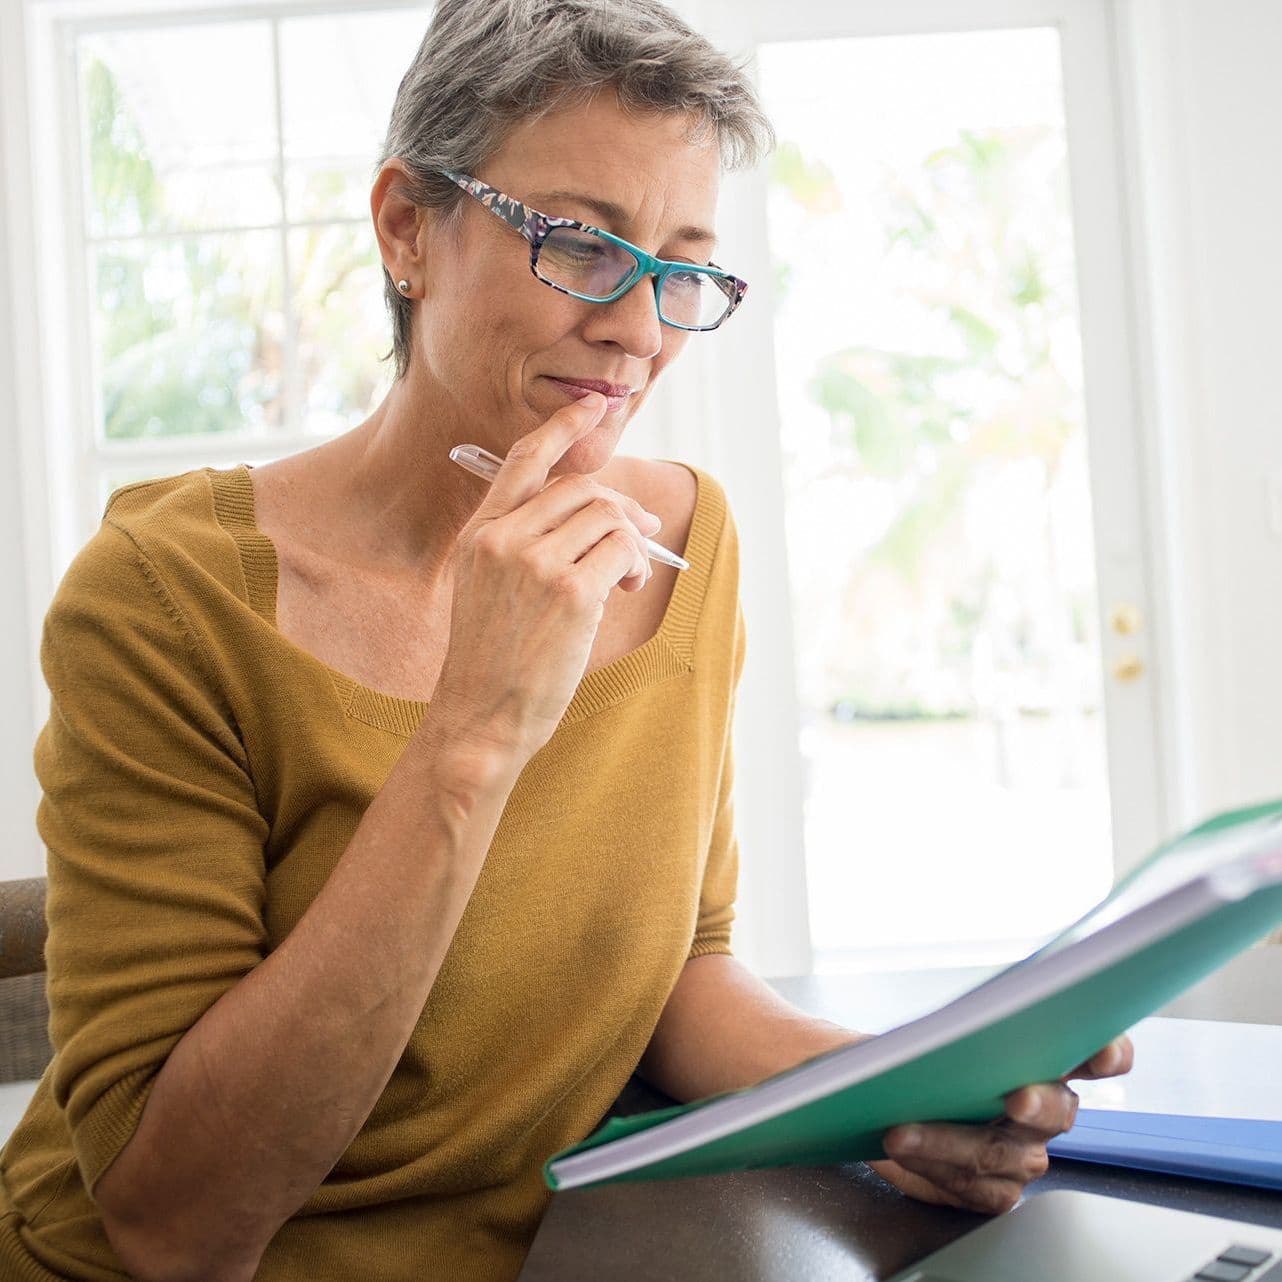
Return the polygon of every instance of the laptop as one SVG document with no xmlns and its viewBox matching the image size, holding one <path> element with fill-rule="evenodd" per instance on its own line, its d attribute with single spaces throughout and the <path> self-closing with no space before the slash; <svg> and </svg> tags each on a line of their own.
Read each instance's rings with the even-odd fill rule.
<svg viewBox="0 0 1282 1282">
<path fill-rule="evenodd" d="M 1008 1213 L 995 1218 L 897 1274 L 887 1282 L 1282 1282 L 1282 1229 L 1263 1228 L 1248 1223 L 1073 1190 L 1054 1190 L 1032 1195 Z"/>
</svg>

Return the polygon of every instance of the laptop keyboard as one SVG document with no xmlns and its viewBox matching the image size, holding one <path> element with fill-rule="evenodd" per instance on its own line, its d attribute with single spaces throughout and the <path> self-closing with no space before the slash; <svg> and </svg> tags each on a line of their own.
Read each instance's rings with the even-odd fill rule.
<svg viewBox="0 0 1282 1282">
<path fill-rule="evenodd" d="M 1282 1282 L 1282 1260 L 1264 1275 L 1255 1275 L 1255 1270 L 1273 1259 L 1270 1252 L 1239 1245 L 1232 1245 L 1190 1277 L 1187 1282 L 1247 1282 Z"/>
</svg>

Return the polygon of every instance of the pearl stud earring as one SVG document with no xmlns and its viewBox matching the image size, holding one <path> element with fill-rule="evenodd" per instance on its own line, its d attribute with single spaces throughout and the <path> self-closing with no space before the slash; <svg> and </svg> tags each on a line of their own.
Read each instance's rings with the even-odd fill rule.
<svg viewBox="0 0 1282 1282">
<path fill-rule="evenodd" d="M 402 293 L 408 293 L 410 289 L 410 283 L 406 280 L 403 279 L 398 282 L 398 287 Z"/>
</svg>

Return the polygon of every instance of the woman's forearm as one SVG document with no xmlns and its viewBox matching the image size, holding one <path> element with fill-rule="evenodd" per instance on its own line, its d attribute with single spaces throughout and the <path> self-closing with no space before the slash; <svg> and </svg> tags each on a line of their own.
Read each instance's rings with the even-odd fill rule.
<svg viewBox="0 0 1282 1282">
<path fill-rule="evenodd" d="M 749 1086 L 821 1054 L 870 1036 L 808 1015 L 792 1006 L 738 960 L 723 953 L 688 959 L 663 1011 L 637 1072 L 647 1081 L 682 1103 Z"/>
<path fill-rule="evenodd" d="M 310 1198 L 365 1123 L 408 1042 L 472 892 L 520 765 L 505 755 L 446 750 L 430 712 L 365 814 L 325 886 L 281 945 L 217 1001 L 176 1045 L 157 1077 L 134 1135 L 92 1190 L 113 1247 L 139 1282 L 249 1282 L 273 1234 Z"/>
</svg>

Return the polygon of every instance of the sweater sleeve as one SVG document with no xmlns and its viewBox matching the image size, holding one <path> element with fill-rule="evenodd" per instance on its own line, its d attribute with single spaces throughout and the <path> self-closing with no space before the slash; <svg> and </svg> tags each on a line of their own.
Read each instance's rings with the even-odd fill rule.
<svg viewBox="0 0 1282 1282">
<path fill-rule="evenodd" d="M 718 790 L 711 839 L 701 888 L 699 914 L 689 958 L 715 953 L 731 954 L 731 930 L 737 893 L 739 853 L 735 826 L 733 796 L 734 771 L 733 730 L 733 701 L 731 715 L 727 720 L 722 769 Z M 732 701 L 738 685 L 744 660 L 746 633 L 742 608 L 736 604 L 736 618 L 734 634 Z"/>
<path fill-rule="evenodd" d="M 51 696 L 49 720 L 36 740 L 33 760 L 42 792 L 36 823 L 47 852 L 48 982 L 54 1097 L 65 1115 L 82 1178 L 89 1193 L 135 1131 L 152 1084 L 174 1046 L 212 1004 L 261 960 L 268 945 L 263 919 L 267 825 L 259 812 L 243 746 L 200 643 L 155 567 L 127 532 L 106 520 L 69 566 L 45 618 L 40 661 Z"/>
</svg>

